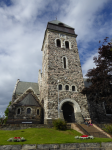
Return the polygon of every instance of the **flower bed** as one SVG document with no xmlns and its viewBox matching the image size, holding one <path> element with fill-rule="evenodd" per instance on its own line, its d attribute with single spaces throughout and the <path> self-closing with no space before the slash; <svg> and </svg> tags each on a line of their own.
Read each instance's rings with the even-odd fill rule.
<svg viewBox="0 0 112 150">
<path fill-rule="evenodd" d="M 94 139 L 94 137 L 93 136 L 83 135 L 81 136 L 75 136 L 75 139 Z"/>
<path fill-rule="evenodd" d="M 27 140 L 23 137 L 13 137 L 15 138 L 10 138 L 6 141 L 13 142 L 22 142 Z"/>
</svg>

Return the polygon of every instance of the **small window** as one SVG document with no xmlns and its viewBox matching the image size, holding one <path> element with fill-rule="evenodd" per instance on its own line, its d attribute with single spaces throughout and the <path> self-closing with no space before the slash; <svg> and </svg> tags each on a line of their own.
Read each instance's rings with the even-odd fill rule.
<svg viewBox="0 0 112 150">
<path fill-rule="evenodd" d="M 75 86 L 72 86 L 72 91 L 75 91 Z"/>
<path fill-rule="evenodd" d="M 59 85 L 58 88 L 60 90 L 62 90 L 62 85 Z"/>
<path fill-rule="evenodd" d="M 67 40 L 65 43 L 65 47 L 69 49 L 69 42 Z"/>
<path fill-rule="evenodd" d="M 18 114 L 20 114 L 20 108 L 18 108 L 17 113 Z"/>
<path fill-rule="evenodd" d="M 69 86 L 67 84 L 65 87 L 66 90 L 69 90 Z"/>
<path fill-rule="evenodd" d="M 66 58 L 65 57 L 63 58 L 64 68 L 66 68 Z"/>
<path fill-rule="evenodd" d="M 39 115 L 39 109 L 37 109 L 37 115 Z"/>
<path fill-rule="evenodd" d="M 61 43 L 59 39 L 57 39 L 57 47 L 61 47 Z"/>
<path fill-rule="evenodd" d="M 31 109 L 29 108 L 27 108 L 27 114 L 31 114 Z"/>
</svg>

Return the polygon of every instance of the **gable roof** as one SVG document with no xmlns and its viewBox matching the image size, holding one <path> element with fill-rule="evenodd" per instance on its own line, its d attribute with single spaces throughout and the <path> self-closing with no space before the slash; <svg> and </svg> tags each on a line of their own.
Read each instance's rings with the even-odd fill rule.
<svg viewBox="0 0 112 150">
<path fill-rule="evenodd" d="M 30 105 L 31 106 L 41 106 L 39 104 L 31 93 L 30 93 L 24 97 L 23 100 L 22 100 L 16 105 L 23 105 L 26 106 L 24 105 L 28 106 Z"/>
<path fill-rule="evenodd" d="M 39 88 L 38 83 L 29 82 L 25 82 L 19 81 L 16 88 L 15 93 L 18 94 L 22 94 L 23 93 L 30 87 L 34 90 L 36 94 L 39 94 Z"/>
<path fill-rule="evenodd" d="M 64 23 L 57 20 L 52 20 L 54 21 L 47 22 L 49 23 L 57 25 L 61 24 L 60 23 L 64 25 L 64 27 L 65 27 L 69 28 L 74 29 L 73 27 L 69 26 Z"/>
<path fill-rule="evenodd" d="M 29 88 L 15 100 L 11 103 L 12 107 L 14 105 L 19 105 L 17 104 L 22 105 L 26 105 L 27 102 L 27 105 L 31 105 L 42 106 L 42 105 L 39 100 L 39 95 L 36 94 L 34 90 L 30 87 L 31 88 Z"/>
</svg>

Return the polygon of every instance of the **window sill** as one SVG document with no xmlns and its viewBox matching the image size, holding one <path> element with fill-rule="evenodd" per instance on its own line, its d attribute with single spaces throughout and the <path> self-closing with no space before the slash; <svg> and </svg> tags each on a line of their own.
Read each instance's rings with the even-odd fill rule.
<svg viewBox="0 0 112 150">
<path fill-rule="evenodd" d="M 78 91 L 74 91 L 68 90 L 59 90 L 59 92 L 73 92 L 78 93 Z"/>
</svg>

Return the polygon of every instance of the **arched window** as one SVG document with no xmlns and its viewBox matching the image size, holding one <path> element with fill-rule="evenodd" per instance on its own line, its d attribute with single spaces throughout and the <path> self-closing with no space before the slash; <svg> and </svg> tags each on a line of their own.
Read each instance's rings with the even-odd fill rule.
<svg viewBox="0 0 112 150">
<path fill-rule="evenodd" d="M 69 90 L 69 86 L 67 84 L 65 87 L 65 90 Z"/>
<path fill-rule="evenodd" d="M 66 58 L 65 57 L 63 58 L 64 68 L 66 68 Z"/>
<path fill-rule="evenodd" d="M 18 108 L 17 113 L 18 114 L 20 114 L 20 108 Z"/>
<path fill-rule="evenodd" d="M 57 41 L 57 47 L 61 47 L 61 43 L 59 39 L 57 39 L 56 43 Z"/>
<path fill-rule="evenodd" d="M 31 113 L 31 109 L 29 108 L 27 108 L 27 114 L 30 114 Z"/>
<path fill-rule="evenodd" d="M 62 90 L 62 86 L 61 83 L 58 87 L 59 90 Z"/>
<path fill-rule="evenodd" d="M 39 109 L 37 109 L 37 115 L 39 115 Z"/>
<path fill-rule="evenodd" d="M 69 49 L 69 42 L 67 40 L 65 43 L 65 47 Z"/>
<path fill-rule="evenodd" d="M 72 86 L 72 91 L 75 91 L 75 86 Z"/>
</svg>

